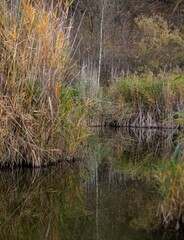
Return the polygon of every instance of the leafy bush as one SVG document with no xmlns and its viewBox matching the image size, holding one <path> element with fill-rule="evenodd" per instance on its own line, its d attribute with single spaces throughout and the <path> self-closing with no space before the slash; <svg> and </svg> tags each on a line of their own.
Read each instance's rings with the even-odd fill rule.
<svg viewBox="0 0 184 240">
<path fill-rule="evenodd" d="M 136 60 L 140 65 L 140 69 L 144 71 L 149 70 L 153 71 L 157 73 L 161 70 L 165 70 L 172 69 L 180 65 L 184 59 L 184 53 L 183 55 L 184 45 L 184 41 L 181 32 L 177 29 L 172 29 L 172 26 L 169 25 L 168 22 L 158 15 L 153 16 L 148 18 L 143 16 L 137 18 L 136 23 L 140 31 L 139 33 L 137 45 L 140 47 L 136 48 L 135 56 Z"/>
</svg>

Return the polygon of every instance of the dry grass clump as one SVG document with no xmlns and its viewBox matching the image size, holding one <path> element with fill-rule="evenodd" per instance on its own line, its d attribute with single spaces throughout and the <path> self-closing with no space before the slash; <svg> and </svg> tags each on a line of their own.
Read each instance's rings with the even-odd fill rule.
<svg viewBox="0 0 184 240">
<path fill-rule="evenodd" d="M 12 166 L 25 163 L 34 166 L 39 166 L 58 159 L 67 155 L 75 154 L 79 143 L 85 136 L 81 130 L 81 125 L 88 103 L 77 103 L 77 98 L 71 88 L 67 90 L 67 85 L 72 77 L 73 64 L 70 59 L 70 51 L 68 41 L 69 28 L 66 26 L 68 6 L 68 1 L 59 1 L 55 6 L 51 5 L 47 5 L 42 1 L 35 1 L 23 0 L 20 5 L 10 10 L 5 1 L 1 0 L 0 3 L 0 166 Z M 75 139 L 75 145 L 69 153 L 71 140 Z"/>
<path fill-rule="evenodd" d="M 163 218 L 163 222 L 165 226 L 171 227 L 175 228 L 175 230 L 183 229 L 184 223 L 184 168 L 184 163 L 183 158 L 180 160 L 175 160 L 173 159 L 168 162 L 164 162 L 162 165 L 157 168 L 156 173 L 156 177 L 158 181 L 160 188 L 160 192 L 163 198 L 162 205 L 161 203 L 160 210 L 161 211 Z"/>
</svg>

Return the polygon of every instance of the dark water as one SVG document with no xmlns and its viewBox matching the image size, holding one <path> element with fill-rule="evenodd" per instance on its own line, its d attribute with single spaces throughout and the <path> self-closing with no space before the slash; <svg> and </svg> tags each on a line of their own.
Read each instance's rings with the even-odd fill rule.
<svg viewBox="0 0 184 240">
<path fill-rule="evenodd" d="M 90 140 L 88 148 L 81 154 L 82 158 L 71 166 L 57 166 L 49 168 L 32 170 L 4 170 L 0 172 L 0 202 L 1 206 L 0 221 L 0 239 L 54 239 L 67 239 L 104 240 L 123 239 L 121 240 L 183 239 L 182 235 L 174 233 L 164 230 L 161 226 L 161 220 L 159 212 L 159 205 L 161 201 L 157 188 L 152 176 L 155 166 L 165 157 L 170 157 L 177 142 L 177 138 L 175 132 L 135 131 L 120 130 L 115 132 L 104 130 L 98 130 Z"/>
</svg>

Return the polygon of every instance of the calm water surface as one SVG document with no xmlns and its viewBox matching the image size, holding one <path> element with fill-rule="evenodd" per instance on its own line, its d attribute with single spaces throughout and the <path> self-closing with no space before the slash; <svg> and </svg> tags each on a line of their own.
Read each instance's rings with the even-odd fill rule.
<svg viewBox="0 0 184 240">
<path fill-rule="evenodd" d="M 0 221 L 0 239 L 15 239 L 36 240 L 55 239 L 114 240 L 122 240 L 183 239 L 183 236 L 163 230 L 160 226 L 161 221 L 159 213 L 159 205 L 161 200 L 152 177 L 154 169 L 164 157 L 170 157 L 174 148 L 178 141 L 175 133 L 171 131 L 167 132 L 128 130 L 121 129 L 115 132 L 100 129 L 95 131 L 94 136 L 91 137 L 88 147 L 81 153 L 82 159 L 75 162 L 72 166 L 66 165 L 64 168 L 58 165 L 50 168 L 31 170 L 2 170 L 0 173 L 0 202 L 1 206 Z"/>
</svg>

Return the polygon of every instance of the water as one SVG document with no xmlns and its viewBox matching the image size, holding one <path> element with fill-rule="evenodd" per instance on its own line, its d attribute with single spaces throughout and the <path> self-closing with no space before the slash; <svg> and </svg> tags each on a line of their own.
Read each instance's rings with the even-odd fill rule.
<svg viewBox="0 0 184 240">
<path fill-rule="evenodd" d="M 120 130 L 115 132 L 100 129 L 96 131 L 89 144 L 88 148 L 84 150 L 81 155 L 81 159 L 70 165 L 50 167 L 42 169 L 28 170 L 2 170 L 0 173 L 0 202 L 1 206 L 0 223 L 0 239 L 15 239 L 19 240 L 23 239 L 30 240 L 50 239 L 54 240 L 59 239 L 110 240 L 121 239 L 123 240 L 182 239 L 182 235 L 163 230 L 161 226 L 161 219 L 159 213 L 159 206 L 161 199 L 154 182 L 152 178 L 152 173 L 154 168 L 164 156 L 169 157 L 172 153 L 174 147 L 177 143 L 177 137 L 173 132 L 141 131 L 133 130 L 135 131 Z"/>
</svg>

